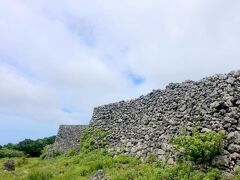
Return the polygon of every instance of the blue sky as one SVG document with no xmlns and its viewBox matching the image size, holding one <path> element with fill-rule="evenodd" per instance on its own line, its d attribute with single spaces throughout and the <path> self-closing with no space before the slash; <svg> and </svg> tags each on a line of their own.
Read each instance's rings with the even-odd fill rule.
<svg viewBox="0 0 240 180">
<path fill-rule="evenodd" d="M 44 0 L 1 0 L 0 5 L 0 121 L 0 145 L 9 142 L 17 142 L 25 138 L 39 138 L 56 134 L 58 126 L 62 124 L 88 124 L 94 107 L 104 104 L 137 97 L 154 89 L 164 88 L 169 82 L 180 82 L 188 79 L 197 80 L 216 73 L 226 73 L 232 70 L 240 70 L 240 14 L 239 10 L 240 2 L 236 0 L 229 2 L 222 0 L 169 0 L 165 1 L 153 0 L 123 0 L 119 1 L 101 0 L 54 0 L 50 1 Z"/>
</svg>

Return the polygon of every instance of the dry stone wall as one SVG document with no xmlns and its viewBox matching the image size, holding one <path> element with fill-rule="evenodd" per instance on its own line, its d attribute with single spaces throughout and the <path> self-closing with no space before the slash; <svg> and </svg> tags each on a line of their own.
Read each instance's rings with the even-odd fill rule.
<svg viewBox="0 0 240 180">
<path fill-rule="evenodd" d="M 227 74 L 221 74 L 208 77 L 196 82 L 192 81 L 186 81 L 182 83 L 171 83 L 163 90 L 155 90 L 151 93 L 133 100 L 125 101 L 102 106 L 95 108 L 90 125 L 91 126 L 103 129 L 111 133 L 107 140 L 109 146 L 114 152 L 123 153 L 136 156 L 146 156 L 150 151 L 162 158 L 168 158 L 168 163 L 173 163 L 175 155 L 169 141 L 171 136 L 178 135 L 182 128 L 191 129 L 197 125 L 202 127 L 201 131 L 207 131 L 212 130 L 225 132 L 227 138 L 224 145 L 224 151 L 221 156 L 216 157 L 213 162 L 215 166 L 228 170 L 232 170 L 236 165 L 240 165 L 240 75 L 240 71 L 234 71 Z"/>
<path fill-rule="evenodd" d="M 60 125 L 56 139 L 53 145 L 48 146 L 48 152 L 49 154 L 56 153 L 56 152 L 59 153 L 65 152 L 70 149 L 72 148 L 79 149 L 80 138 L 82 134 L 82 133 L 87 126 L 85 125 Z"/>
</svg>

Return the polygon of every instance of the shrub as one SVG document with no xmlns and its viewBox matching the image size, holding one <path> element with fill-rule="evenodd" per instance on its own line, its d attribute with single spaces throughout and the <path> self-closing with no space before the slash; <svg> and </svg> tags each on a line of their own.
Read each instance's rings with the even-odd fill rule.
<svg viewBox="0 0 240 180">
<path fill-rule="evenodd" d="M 80 176 L 85 176 L 89 173 L 91 172 L 91 168 L 88 166 L 85 166 L 81 167 L 81 168 L 79 172 Z"/>
<path fill-rule="evenodd" d="M 52 178 L 53 176 L 54 175 L 50 172 L 37 170 L 33 170 L 28 176 L 28 179 L 31 180 L 48 180 Z"/>
<path fill-rule="evenodd" d="M 71 157 L 77 155 L 79 152 L 74 148 L 69 149 L 66 153 L 64 153 L 65 158 L 66 157 Z"/>
<path fill-rule="evenodd" d="M 235 175 L 234 180 L 239 180 L 240 178 L 240 166 L 236 166 L 238 167 L 235 167 L 234 173 Z"/>
<path fill-rule="evenodd" d="M 1 148 L 6 148 L 8 149 L 21 151 L 25 153 L 26 154 L 30 155 L 32 157 L 38 157 L 40 156 L 42 151 L 46 146 L 54 143 L 56 136 L 50 136 L 52 137 L 48 137 L 41 139 L 34 140 L 28 139 L 26 139 L 22 141 L 17 144 L 8 143 Z"/>
<path fill-rule="evenodd" d="M 3 165 L 3 169 L 9 171 L 14 171 L 15 169 L 15 161 L 10 159 L 11 160 L 7 160 Z"/>
<path fill-rule="evenodd" d="M 156 165 L 160 167 L 162 167 L 167 163 L 163 161 L 165 160 L 159 158 L 156 154 L 151 152 L 152 153 L 148 153 L 146 158 L 145 161 L 147 163 Z"/>
<path fill-rule="evenodd" d="M 4 158 L 9 157 L 7 158 L 16 157 L 20 157 L 24 156 L 24 153 L 20 151 L 16 150 L 9 149 L 5 148 L 1 148 L 3 149 L 0 149 L 0 158 Z"/>
<path fill-rule="evenodd" d="M 175 137 L 172 138 L 172 141 L 174 149 L 178 152 L 179 152 L 183 151 L 186 156 L 187 160 L 193 161 L 196 163 L 202 163 L 206 162 L 211 161 L 213 157 L 221 153 L 223 149 L 224 134 L 213 131 L 208 132 L 204 132 L 202 133 L 195 129 L 192 132 L 188 133 L 186 132 L 182 135 Z"/>
<path fill-rule="evenodd" d="M 214 168 L 210 168 L 210 170 L 209 168 L 205 176 L 204 180 L 218 180 L 222 178 L 222 174 L 221 174 L 220 170 Z"/>
<path fill-rule="evenodd" d="M 41 152 L 43 153 L 40 155 L 40 159 L 42 160 L 52 158 L 59 156 L 63 154 L 63 152 L 56 151 L 52 150 L 50 152 L 46 146 Z"/>
<path fill-rule="evenodd" d="M 19 166 L 19 167 L 28 163 L 28 160 L 26 156 L 23 156 L 21 159 L 17 160 L 16 165 Z"/>
<path fill-rule="evenodd" d="M 41 160 L 45 159 L 48 155 L 47 147 L 45 147 L 41 152 L 40 158 Z"/>
<path fill-rule="evenodd" d="M 85 129 L 81 138 L 80 143 L 80 148 L 82 152 L 88 152 L 94 150 L 94 149 L 103 148 L 106 146 L 106 139 L 107 133 L 101 129 L 95 128 L 90 127 L 90 128 Z"/>
<path fill-rule="evenodd" d="M 28 154 L 32 157 L 38 157 L 42 154 L 42 150 L 48 145 L 53 144 L 55 140 L 55 136 L 51 136 L 46 138 L 34 140 L 28 139 L 26 139 L 20 142 L 16 145 L 16 149 L 23 151 L 27 154 Z"/>
</svg>

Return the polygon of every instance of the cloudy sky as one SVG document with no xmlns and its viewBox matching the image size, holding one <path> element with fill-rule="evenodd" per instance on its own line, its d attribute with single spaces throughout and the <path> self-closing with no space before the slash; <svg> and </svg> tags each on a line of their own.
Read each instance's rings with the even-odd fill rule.
<svg viewBox="0 0 240 180">
<path fill-rule="evenodd" d="M 198 80 L 203 77 L 217 73 L 225 73 L 232 70 L 240 69 L 240 0 L 229 1 L 221 0 L 121 0 L 13 0 L 0 0 L 0 7 L 0 140 L 0 144 L 11 142 L 17 142 L 25 138 L 30 138 L 34 139 L 56 134 L 59 124 L 87 124 L 91 118 L 93 107 L 112 102 L 137 97 L 154 89 L 164 88 L 169 82 L 180 82 L 187 79 Z"/>
</svg>

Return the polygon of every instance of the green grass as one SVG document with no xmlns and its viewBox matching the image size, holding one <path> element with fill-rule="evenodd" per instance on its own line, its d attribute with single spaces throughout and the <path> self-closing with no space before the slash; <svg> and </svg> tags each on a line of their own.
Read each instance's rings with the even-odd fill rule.
<svg viewBox="0 0 240 180">
<path fill-rule="evenodd" d="M 9 157 L 7 158 L 16 157 L 20 157 L 24 156 L 24 153 L 20 151 L 12 149 L 11 149 L 4 148 L 0 149 L 0 158 L 4 158 Z"/>
<path fill-rule="evenodd" d="M 219 170 L 210 168 L 207 172 L 202 172 L 194 168 L 191 163 L 186 162 L 173 166 L 167 166 L 160 161 L 142 162 L 135 158 L 122 155 L 115 156 L 103 150 L 98 149 L 87 153 L 75 153 L 73 156 L 72 153 L 67 153 L 51 159 L 49 160 L 42 160 L 39 158 L 30 158 L 25 162 L 16 167 L 15 172 L 6 172 L 1 169 L 0 170 L 0 180 L 17 179 L 42 180 L 54 179 L 59 180 L 77 179 L 86 180 L 98 170 L 102 169 L 107 176 L 114 180 L 125 180 L 129 179 L 150 180 L 155 180 L 159 179 L 168 180 L 203 180 L 213 180 L 224 179 L 224 177 Z M 7 159 L 5 158 L 0 160 L 0 168 Z M 18 161 L 22 158 L 12 158 L 16 161 Z"/>
</svg>

